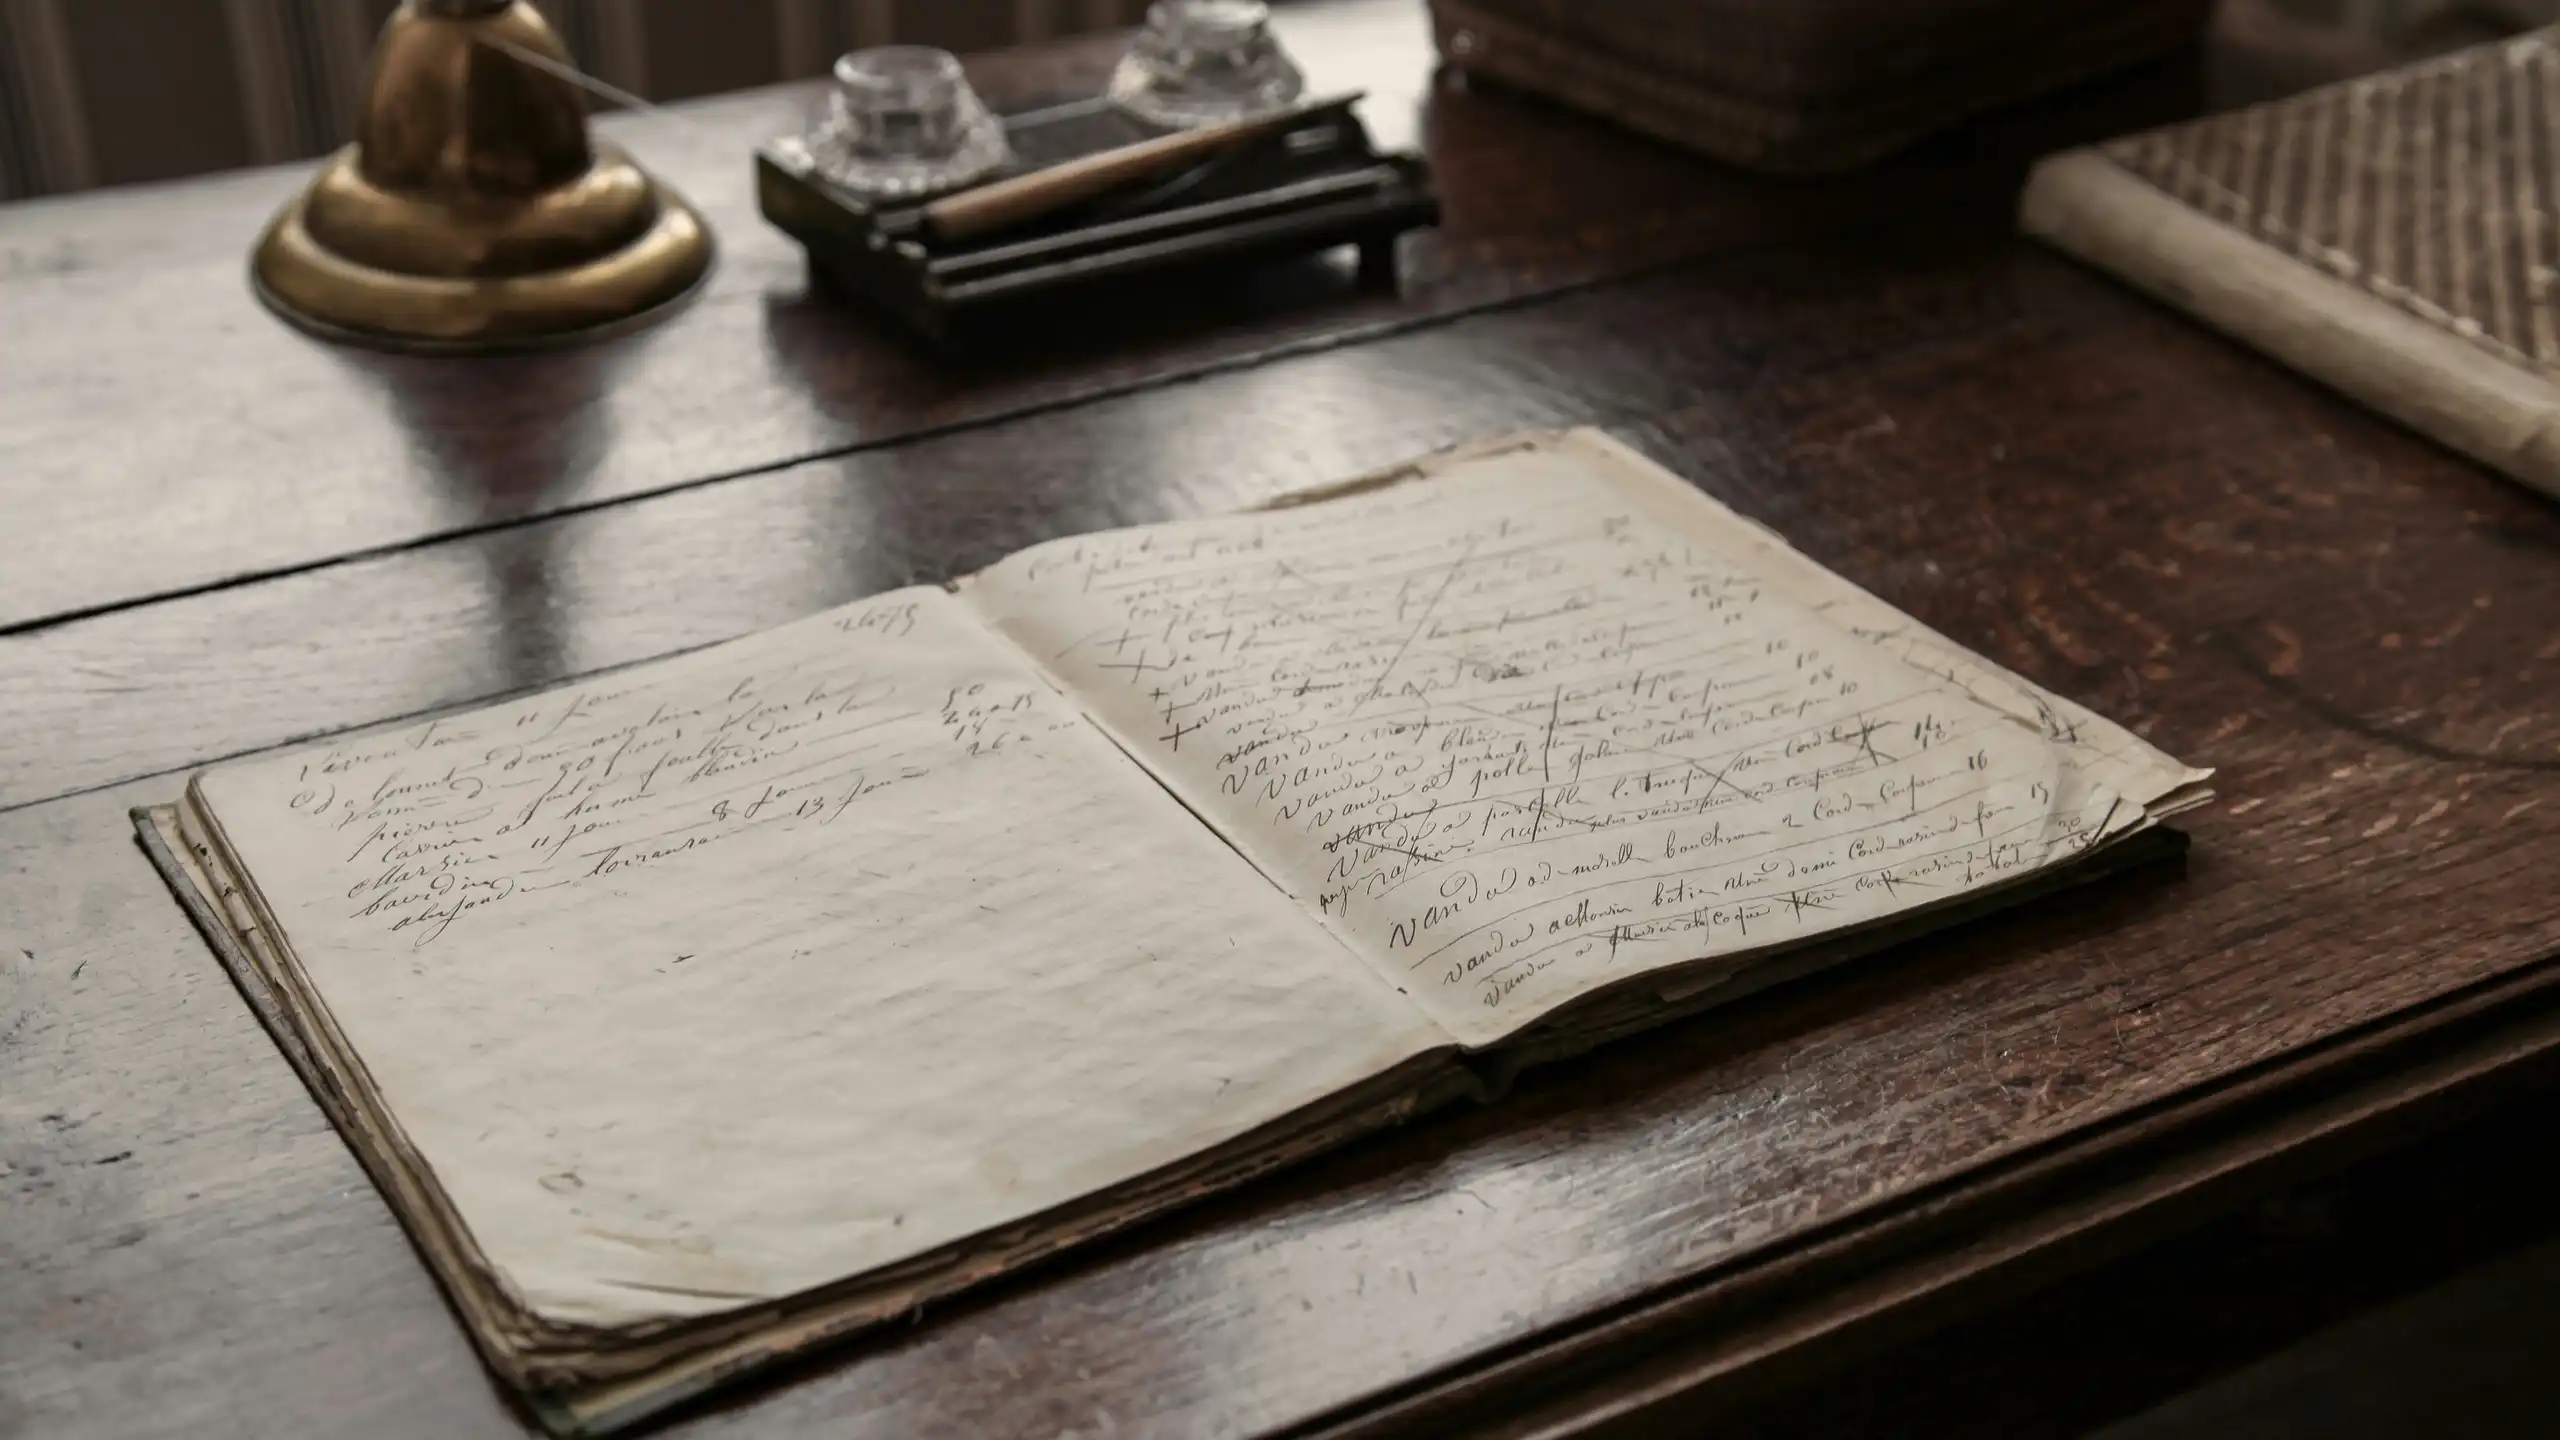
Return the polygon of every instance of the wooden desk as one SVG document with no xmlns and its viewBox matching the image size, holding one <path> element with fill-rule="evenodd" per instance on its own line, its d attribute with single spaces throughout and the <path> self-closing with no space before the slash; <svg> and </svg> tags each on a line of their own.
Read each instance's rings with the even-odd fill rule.
<svg viewBox="0 0 2560 1440">
<path fill-rule="evenodd" d="M 124 810 L 175 794 L 183 767 L 717 640 L 888 585 L 955 574 L 1050 535 L 1232 508 L 1473 435 L 1526 425 L 1601 423 L 1929 623 L 2222 773 L 2188 865 L 2029 908 L 1527 1078 L 1511 1100 L 1367 1143 L 848 1348 L 786 1384 L 691 1415 L 681 1433 L 923 1435 L 1568 1432 L 1696 1418 L 2547 1081 L 2560 1054 L 2560 511 L 2009 235 L 2008 209 L 2027 156 L 2202 104 L 2195 56 L 2002 118 L 1838 185 L 1760 183 L 1505 95 L 1434 85 L 1412 6 L 1352 0 L 1298 9 L 1294 39 L 1321 87 L 1366 83 L 1380 124 L 1432 149 L 1449 224 L 1409 243 L 1402 296 L 1363 294 L 1323 269 L 1266 276 L 1194 317 L 1126 316 L 971 370 L 938 369 L 806 294 L 794 251 L 751 214 L 746 145 L 793 122 L 804 95 L 762 92 L 612 127 L 707 208 L 725 248 L 712 290 L 672 324 L 592 350 L 473 364 L 390 359 L 321 347 L 266 318 L 241 283 L 247 243 L 299 173 L 274 170 L 0 210 L 0 812 L 0 1434 L 505 1434 L 510 1416 L 388 1213 L 132 845 Z M 1015 103 L 1092 85 L 1107 53 L 1089 43 L 987 60 L 985 87 Z"/>
</svg>

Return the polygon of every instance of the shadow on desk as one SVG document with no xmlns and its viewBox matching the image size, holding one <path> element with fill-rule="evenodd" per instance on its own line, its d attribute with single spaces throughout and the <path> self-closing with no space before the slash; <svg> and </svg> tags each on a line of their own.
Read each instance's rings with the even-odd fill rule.
<svg viewBox="0 0 2560 1440">
<path fill-rule="evenodd" d="M 2560 1351 L 2560 1237 L 2477 1267 L 2437 1286 L 2319 1333 L 2130 1420 L 2100 1430 L 2095 1440 L 2188 1440 L 2192 1437 L 2249 1436 L 2264 1440 L 2379 1440 L 2424 1434 L 2469 1437 L 2534 1437 L 2550 1435 L 2560 1403 L 2560 1380 L 2549 1364 Z"/>
<path fill-rule="evenodd" d="M 2560 1399 L 2560 1163 L 2549 1138 L 2560 1133 L 2560 1093 L 2545 1093 L 2268 1201 L 2248 1212 L 2149 1248 L 1768 1402 L 1718 1433 L 1761 1440 L 1882 1435 L 2120 1440 L 2381 1440 L 2385 1437 L 2544 1437 Z"/>
</svg>

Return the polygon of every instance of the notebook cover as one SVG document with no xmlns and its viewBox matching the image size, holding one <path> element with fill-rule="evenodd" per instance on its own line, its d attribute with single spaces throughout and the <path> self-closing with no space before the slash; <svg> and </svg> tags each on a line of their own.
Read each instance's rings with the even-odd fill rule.
<svg viewBox="0 0 2560 1440">
<path fill-rule="evenodd" d="M 2560 495 L 2560 310 L 2553 293 L 2560 255 L 2560 30 L 2555 28 L 2261 105 L 2049 157 L 2032 174 L 2020 209 L 2023 227 L 2387 414 L 2534 487 Z"/>
</svg>

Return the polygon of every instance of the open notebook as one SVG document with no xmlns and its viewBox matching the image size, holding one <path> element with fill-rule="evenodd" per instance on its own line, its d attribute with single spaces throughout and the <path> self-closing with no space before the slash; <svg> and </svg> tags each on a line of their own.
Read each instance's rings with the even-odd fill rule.
<svg viewBox="0 0 2560 1440">
<path fill-rule="evenodd" d="M 1036 545 L 952 586 L 895 590 L 747 638 L 490 706 L 204 770 L 175 807 L 136 812 L 145 843 L 424 1251 L 492 1367 L 561 1432 L 607 1431 L 727 1378 L 1455 1097 L 1487 1094 L 1518 1064 L 1566 1053 L 2153 848 L 2204 778 L 2123 730 L 1952 645 L 1604 436 L 1581 432 L 1500 440 L 1260 512 Z"/>
</svg>

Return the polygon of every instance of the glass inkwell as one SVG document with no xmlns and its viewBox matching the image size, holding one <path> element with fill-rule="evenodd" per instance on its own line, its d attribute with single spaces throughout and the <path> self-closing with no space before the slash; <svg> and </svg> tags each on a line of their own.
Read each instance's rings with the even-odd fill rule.
<svg viewBox="0 0 2560 1440">
<path fill-rule="evenodd" d="M 1116 104 L 1139 119 L 1168 130 L 1236 121 L 1276 111 L 1296 102 L 1305 90 L 1304 78 L 1271 31 L 1268 6 L 1260 0 L 1155 0 L 1145 26 L 1113 73 L 1107 93 Z"/>
<path fill-rule="evenodd" d="M 957 58 L 945 50 L 899 44 L 853 52 L 838 59 L 819 113 L 801 144 L 816 171 L 845 192 L 878 201 L 913 200 L 972 184 L 993 175 L 1013 158 L 1003 124 L 986 107 L 968 81 Z"/>
</svg>

